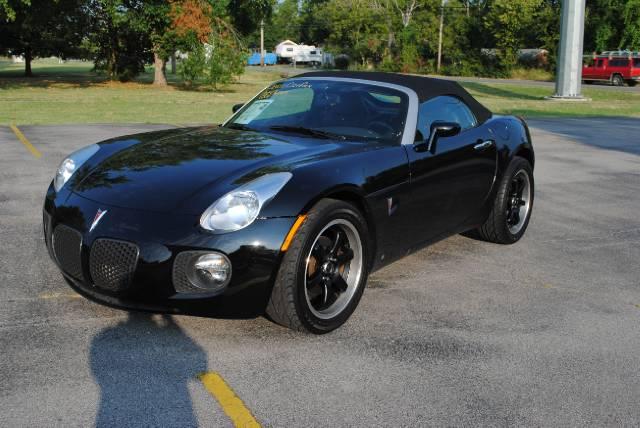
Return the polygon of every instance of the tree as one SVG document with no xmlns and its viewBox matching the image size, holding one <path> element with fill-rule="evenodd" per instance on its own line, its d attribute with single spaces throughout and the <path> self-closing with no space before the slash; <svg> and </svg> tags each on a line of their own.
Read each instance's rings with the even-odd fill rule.
<svg viewBox="0 0 640 428">
<path fill-rule="evenodd" d="M 301 20 L 298 0 L 285 0 L 277 4 L 269 23 L 269 27 L 270 31 L 265 36 L 270 44 L 275 45 L 282 40 L 291 39 L 297 42 L 300 38 L 300 20 Z"/>
<path fill-rule="evenodd" d="M 308 44 L 323 44 L 330 34 L 329 21 L 323 18 L 319 14 L 323 7 L 329 0 L 300 0 L 300 22 L 299 41 Z"/>
<path fill-rule="evenodd" d="M 530 28 L 531 32 L 531 37 L 529 46 L 539 47 L 548 51 L 546 69 L 549 70 L 555 70 L 556 66 L 556 59 L 559 45 L 560 35 L 560 24 L 561 4 L 561 0 L 546 0 L 536 15 L 533 24 Z"/>
<path fill-rule="evenodd" d="M 541 5 L 542 0 L 493 0 L 490 4 L 490 8 L 484 19 L 485 30 L 493 36 L 497 50 L 496 55 L 500 63 L 504 70 L 509 70 L 515 66 L 518 58 L 518 49 L 521 48 L 528 28 L 532 24 L 535 13 Z"/>
<path fill-rule="evenodd" d="M 231 23 L 238 32 L 243 35 L 248 35 L 255 31 L 261 21 L 268 19 L 271 15 L 277 0 L 229 0 L 228 5 L 228 11 L 231 18 Z"/>
<path fill-rule="evenodd" d="M 16 12 L 14 8 L 16 7 L 11 0 L 0 0 L 0 22 L 10 22 L 14 20 L 16 16 Z M 29 5 L 29 0 L 17 0 L 18 5 Z"/>
<path fill-rule="evenodd" d="M 21 1 L 0 3 L 4 17 L 0 16 L 0 52 L 7 54 L 23 56 L 25 61 L 25 76 L 32 76 L 31 63 L 34 58 L 54 55 L 64 58 L 77 53 L 83 34 L 84 23 L 80 0 L 59 0 L 55 2 L 44 0 L 32 0 L 28 3 Z"/>
<path fill-rule="evenodd" d="M 628 1 L 625 7 L 623 16 L 624 18 L 625 31 L 619 47 L 622 48 L 626 48 L 632 50 L 640 50 L 640 0 L 628 0 Z"/>
<path fill-rule="evenodd" d="M 140 73 L 144 71 L 144 67 L 152 58 L 148 33 L 141 31 L 138 19 L 141 7 L 139 3 L 132 3 L 127 0 L 88 0 L 85 10 L 89 23 L 89 42 L 93 49 L 93 57 L 96 69 L 105 71 L 110 79 L 125 81 L 130 80 Z"/>
<path fill-rule="evenodd" d="M 625 32 L 625 20 L 621 18 L 621 13 L 625 11 L 625 5 L 629 0 L 591 0 L 587 2 L 586 10 L 584 47 L 586 52 L 610 50 L 620 47 L 622 37 Z"/>
<path fill-rule="evenodd" d="M 371 8 L 369 0 L 330 0 L 318 9 L 318 16 L 323 16 L 323 24 L 330 30 L 326 42 L 338 53 L 345 53 L 357 59 L 362 67 L 366 67 L 380 61 L 384 50 L 386 29 L 382 17 L 378 11 Z"/>
<path fill-rule="evenodd" d="M 247 57 L 238 38 L 231 27 L 227 23 L 220 22 L 210 38 L 210 45 L 206 81 L 216 88 L 221 84 L 226 84 L 231 82 L 234 77 L 241 75 L 244 71 Z"/>
<path fill-rule="evenodd" d="M 180 63 L 180 74 L 187 85 L 200 81 L 212 85 L 215 90 L 219 85 L 230 83 L 236 77 L 243 74 L 247 56 L 238 35 L 230 24 L 220 17 L 213 17 L 206 45 L 191 32 L 191 45 L 188 50 L 187 57 Z"/>
<path fill-rule="evenodd" d="M 142 33 L 147 33 L 151 42 L 151 50 L 153 54 L 154 70 L 155 70 L 153 84 L 161 86 L 167 86 L 166 74 L 165 70 L 168 59 L 175 50 L 175 35 L 172 29 L 172 7 L 168 0 L 145 0 L 141 5 L 137 19 L 135 21 L 138 31 Z"/>
</svg>

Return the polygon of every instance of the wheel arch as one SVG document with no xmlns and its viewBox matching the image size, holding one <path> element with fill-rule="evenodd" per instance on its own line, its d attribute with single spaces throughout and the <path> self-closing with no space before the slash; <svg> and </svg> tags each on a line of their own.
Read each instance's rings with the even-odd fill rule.
<svg viewBox="0 0 640 428">
<path fill-rule="evenodd" d="M 518 156 L 523 158 L 527 160 L 531 165 L 533 168 L 535 161 L 535 157 L 533 151 L 530 147 L 522 146 L 520 146 L 516 151 L 513 156 Z"/>
<path fill-rule="evenodd" d="M 349 203 L 357 208 L 361 213 L 366 221 L 369 232 L 368 238 L 369 242 L 370 255 L 368 263 L 370 269 L 376 259 L 375 256 L 377 250 L 376 227 L 372 210 L 367 202 L 362 189 L 354 185 L 341 185 L 328 190 L 316 196 L 307 202 L 303 209 L 302 213 L 309 211 L 319 200 L 327 198 L 339 200 Z"/>
</svg>

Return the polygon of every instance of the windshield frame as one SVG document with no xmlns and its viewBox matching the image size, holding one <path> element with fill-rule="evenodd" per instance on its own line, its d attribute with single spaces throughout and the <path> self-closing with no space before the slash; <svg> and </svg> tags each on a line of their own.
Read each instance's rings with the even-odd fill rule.
<svg viewBox="0 0 640 428">
<path fill-rule="evenodd" d="M 418 108 L 419 104 L 418 97 L 415 91 L 405 86 L 372 80 L 340 77 L 307 77 L 301 76 L 278 80 L 271 83 L 260 91 L 243 105 L 244 106 L 234 113 L 223 122 L 220 126 L 225 127 L 244 111 L 258 96 L 273 85 L 279 83 L 295 81 L 329 81 L 353 83 L 382 87 L 399 91 L 405 93 L 408 97 L 408 103 L 405 123 L 401 138 L 401 145 L 413 145 L 415 137 L 415 132 L 417 124 Z"/>
</svg>

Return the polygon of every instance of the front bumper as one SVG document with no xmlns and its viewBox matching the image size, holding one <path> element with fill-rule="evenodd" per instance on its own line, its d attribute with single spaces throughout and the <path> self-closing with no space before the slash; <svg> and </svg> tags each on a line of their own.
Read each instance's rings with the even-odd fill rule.
<svg viewBox="0 0 640 428">
<path fill-rule="evenodd" d="M 57 194 L 50 188 L 44 203 L 44 226 L 45 240 L 50 255 L 72 287 L 85 297 L 106 305 L 129 309 L 218 317 L 254 317 L 264 312 L 281 258 L 280 246 L 296 218 L 290 217 L 258 219 L 248 227 L 239 231 L 223 234 L 213 234 L 199 228 L 199 216 L 140 211 L 101 204 L 68 192 Z M 224 253 L 232 263 L 232 275 L 230 283 L 219 292 L 180 292 L 173 283 L 174 263 L 178 254 L 184 251 L 216 251 Z M 100 265 L 103 272 L 117 272 L 130 267 L 124 286 L 113 289 L 103 287 L 100 280 L 93 280 L 97 273 L 91 253 L 98 254 L 96 241 L 121 243 L 112 250 L 112 257 L 102 259 Z M 94 229 L 89 231 L 98 209 L 108 211 Z M 71 237 L 63 242 L 61 231 Z M 123 252 L 122 247 L 126 249 L 127 261 Z"/>
</svg>

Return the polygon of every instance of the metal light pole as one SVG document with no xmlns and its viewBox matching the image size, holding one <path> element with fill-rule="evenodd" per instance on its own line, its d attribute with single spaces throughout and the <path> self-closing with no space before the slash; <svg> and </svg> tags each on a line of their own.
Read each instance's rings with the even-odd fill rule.
<svg viewBox="0 0 640 428">
<path fill-rule="evenodd" d="M 586 100 L 581 94 L 582 65 L 585 9 L 585 0 L 563 0 L 562 6 L 560 42 L 557 69 L 555 93 L 550 99 L 561 100 Z"/>
<path fill-rule="evenodd" d="M 443 33 L 444 17 L 444 11 L 446 0 L 442 0 L 441 8 L 440 13 L 439 38 L 438 45 L 437 66 L 436 70 L 438 74 L 440 71 L 441 66 L 442 50 Z"/>
<path fill-rule="evenodd" d="M 261 45 L 260 46 L 260 53 L 261 51 L 260 58 L 260 63 L 261 67 L 265 67 L 265 60 L 264 39 L 264 19 L 261 19 L 260 26 L 260 41 Z"/>
</svg>

